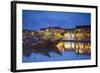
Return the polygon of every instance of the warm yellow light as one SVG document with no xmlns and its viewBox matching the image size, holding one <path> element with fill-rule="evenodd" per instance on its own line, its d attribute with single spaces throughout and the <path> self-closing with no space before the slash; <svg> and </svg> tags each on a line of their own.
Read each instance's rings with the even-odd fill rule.
<svg viewBox="0 0 100 73">
<path fill-rule="evenodd" d="M 78 48 L 78 44 L 76 44 L 76 48 Z"/>
</svg>

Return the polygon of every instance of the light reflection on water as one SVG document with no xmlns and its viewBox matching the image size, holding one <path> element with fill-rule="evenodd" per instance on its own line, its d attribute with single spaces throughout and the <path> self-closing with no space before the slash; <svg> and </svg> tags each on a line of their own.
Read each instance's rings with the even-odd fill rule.
<svg viewBox="0 0 100 73">
<path fill-rule="evenodd" d="M 91 46 L 90 42 L 64 42 L 65 49 L 68 50 L 74 50 L 76 52 L 86 54 L 90 54 L 91 52 Z"/>
<path fill-rule="evenodd" d="M 28 56 L 24 56 L 24 54 L 22 60 L 24 62 L 22 63 L 29 62 L 38 62 L 53 61 L 62 61 L 67 60 L 65 61 L 70 60 L 86 60 L 91 59 L 91 55 L 87 54 L 86 53 L 89 53 L 92 52 L 90 50 L 90 48 L 91 50 L 90 45 L 91 47 L 90 42 L 64 42 L 65 47 L 65 51 L 63 53 L 62 51 L 62 56 L 58 54 L 53 52 L 49 52 L 49 53 L 51 57 L 49 57 L 39 53 L 34 53 L 34 52 L 30 54 L 32 55 Z M 80 54 L 78 53 L 83 53 L 83 51 L 84 53 L 85 51 L 85 54 Z M 80 48 L 82 50 L 79 52 Z"/>
</svg>

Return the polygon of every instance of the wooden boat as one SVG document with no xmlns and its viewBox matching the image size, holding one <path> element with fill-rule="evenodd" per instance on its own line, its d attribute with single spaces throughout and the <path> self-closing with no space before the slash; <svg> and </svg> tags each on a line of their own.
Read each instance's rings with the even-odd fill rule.
<svg viewBox="0 0 100 73">
<path fill-rule="evenodd" d="M 34 44 L 32 44 L 32 48 L 33 52 L 41 53 L 45 53 L 54 52 L 58 54 L 62 55 L 61 52 L 56 46 L 61 40 L 60 39 L 58 40 L 53 41 L 50 39 L 46 40 L 43 40 L 38 42 Z"/>
<path fill-rule="evenodd" d="M 33 52 L 36 53 L 40 53 L 46 55 L 50 57 L 49 52 L 54 52 L 60 55 L 62 55 L 61 51 L 55 46 L 62 40 L 60 39 L 54 39 L 56 38 L 49 39 L 51 38 L 39 40 L 34 42 L 34 39 L 30 38 L 26 38 L 28 39 L 24 39 L 23 44 L 23 54 L 25 55 L 29 55 Z"/>
</svg>

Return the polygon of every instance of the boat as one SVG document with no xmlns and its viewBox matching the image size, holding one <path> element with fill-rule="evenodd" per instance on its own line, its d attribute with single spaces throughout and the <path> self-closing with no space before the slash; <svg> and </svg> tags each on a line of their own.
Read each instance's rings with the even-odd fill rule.
<svg viewBox="0 0 100 73">
<path fill-rule="evenodd" d="M 46 40 L 38 41 L 37 43 L 33 44 L 32 43 L 32 48 L 33 52 L 40 53 L 45 53 L 54 52 L 58 54 L 62 55 L 61 52 L 56 46 L 61 40 L 60 39 L 58 40 L 53 40 L 50 39 Z"/>
</svg>

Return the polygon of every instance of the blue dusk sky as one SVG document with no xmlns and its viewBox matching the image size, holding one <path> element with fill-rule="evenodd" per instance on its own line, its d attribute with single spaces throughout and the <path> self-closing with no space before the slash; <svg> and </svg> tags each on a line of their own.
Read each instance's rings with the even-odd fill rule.
<svg viewBox="0 0 100 73">
<path fill-rule="evenodd" d="M 76 26 L 87 25 L 91 25 L 91 14 L 89 13 L 83 13 L 69 12 L 63 12 L 49 11 L 43 11 L 29 10 L 23 10 L 22 13 L 22 26 L 24 31 L 25 29 L 32 30 L 36 30 L 37 31 L 41 29 L 41 28 L 54 27 L 60 27 L 64 28 L 69 29 L 75 28 Z"/>
</svg>

